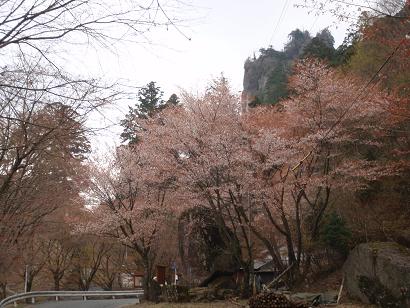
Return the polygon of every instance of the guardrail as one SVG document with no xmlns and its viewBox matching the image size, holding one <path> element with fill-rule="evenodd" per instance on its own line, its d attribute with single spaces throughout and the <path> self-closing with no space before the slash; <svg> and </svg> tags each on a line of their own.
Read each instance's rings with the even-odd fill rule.
<svg viewBox="0 0 410 308">
<path fill-rule="evenodd" d="M 17 302 L 23 300 L 27 299 L 31 299 L 32 303 L 35 303 L 35 299 L 41 297 L 51 297 L 58 301 L 62 298 L 71 297 L 79 297 L 86 301 L 88 297 L 110 297 L 114 299 L 117 297 L 135 297 L 138 299 L 144 294 L 143 290 L 132 290 L 130 291 L 36 291 L 17 294 L 10 296 L 6 298 L 0 302 L 0 308 L 7 306 L 5 305 L 13 304 L 17 307 Z"/>
</svg>

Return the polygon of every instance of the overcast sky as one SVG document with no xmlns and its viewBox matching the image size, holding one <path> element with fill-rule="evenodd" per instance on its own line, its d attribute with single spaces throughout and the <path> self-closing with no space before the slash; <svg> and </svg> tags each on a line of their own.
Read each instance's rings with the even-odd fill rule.
<svg viewBox="0 0 410 308">
<path fill-rule="evenodd" d="M 222 73 L 230 80 L 235 91 L 242 91 L 243 69 L 244 60 L 262 47 L 266 48 L 270 45 L 280 51 L 287 40 L 287 35 L 296 28 L 307 30 L 313 34 L 326 27 L 333 33 L 337 46 L 342 42 L 346 31 L 346 25 L 339 23 L 336 28 L 334 18 L 327 15 L 317 16 L 302 8 L 297 8 L 293 5 L 302 2 L 301 0 L 191 0 L 192 7 L 178 13 L 187 20 L 180 28 L 184 35 L 173 28 L 165 29 L 156 29 L 148 34 L 153 44 L 141 44 L 123 43 L 113 52 L 91 47 L 81 51 L 76 62 L 72 68 L 79 72 L 103 76 L 112 80 L 123 79 L 134 86 L 143 86 L 154 80 L 164 90 L 166 99 L 173 93 L 178 94 L 180 87 L 191 91 L 202 91 L 208 81 Z M 106 113 L 108 119 L 98 125 L 107 125 L 118 122 L 127 110 L 127 101 Z M 103 140 L 111 145 L 120 129 L 116 127 L 102 133 L 99 143 Z M 186 39 L 183 35 L 189 36 L 191 40 Z"/>
</svg>

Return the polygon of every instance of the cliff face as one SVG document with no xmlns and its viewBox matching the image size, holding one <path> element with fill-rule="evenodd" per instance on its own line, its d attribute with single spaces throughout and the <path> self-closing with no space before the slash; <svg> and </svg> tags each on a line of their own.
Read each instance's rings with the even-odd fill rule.
<svg viewBox="0 0 410 308">
<path fill-rule="evenodd" d="M 271 92 L 272 88 L 278 85 L 271 81 L 274 81 L 279 78 L 285 81 L 286 77 L 285 77 L 287 70 L 287 60 L 282 52 L 278 52 L 272 49 L 264 50 L 258 58 L 247 59 L 244 66 L 244 75 L 243 86 L 244 96 L 249 99 L 248 104 L 273 103 L 277 101 L 278 97 Z M 282 94 L 283 91 L 278 91 Z"/>
<path fill-rule="evenodd" d="M 382 307 L 410 307 L 410 250 L 393 242 L 375 242 L 361 244 L 352 250 L 344 266 L 345 281 L 346 289 L 351 297 L 357 298 L 366 303 L 378 304 Z"/>
<path fill-rule="evenodd" d="M 243 109 L 261 104 L 274 104 L 288 96 L 288 89 L 287 84 L 291 69 L 292 63 L 297 59 L 311 56 L 320 58 L 330 60 L 333 55 L 334 51 L 333 45 L 334 41 L 333 37 L 329 31 L 325 29 L 318 33 L 313 40 L 308 31 L 303 31 L 296 29 L 289 34 L 289 40 L 285 45 L 283 51 L 277 51 L 270 47 L 266 49 L 263 48 L 259 50 L 260 54 L 258 57 L 248 58 L 245 63 L 244 68 L 245 70 L 243 84 L 243 93 L 242 97 Z"/>
<path fill-rule="evenodd" d="M 261 95 L 271 74 L 277 66 L 279 61 L 280 60 L 276 57 L 262 56 L 258 58 L 253 60 L 248 59 L 245 63 L 244 68 L 245 70 L 243 84 L 244 90 L 251 95 Z"/>
</svg>

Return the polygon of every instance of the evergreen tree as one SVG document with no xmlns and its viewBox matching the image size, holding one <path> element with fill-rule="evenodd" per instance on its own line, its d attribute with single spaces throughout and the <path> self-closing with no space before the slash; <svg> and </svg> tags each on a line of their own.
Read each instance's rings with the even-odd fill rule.
<svg viewBox="0 0 410 308">
<path fill-rule="evenodd" d="M 316 34 L 316 38 L 329 48 L 333 49 L 335 41 L 333 36 L 329 30 L 328 29 L 327 27 Z"/>
<path fill-rule="evenodd" d="M 156 86 L 155 82 L 151 81 L 147 86 L 140 89 L 138 93 L 138 103 L 133 107 L 129 106 L 129 111 L 125 118 L 119 124 L 124 127 L 124 129 L 121 135 L 122 142 L 128 142 L 128 144 L 134 144 L 138 142 L 139 138 L 138 134 L 142 129 L 138 122 L 142 119 L 146 119 L 155 115 L 156 113 L 164 108 L 165 104 L 164 100 L 162 99 L 163 93 L 160 88 L 161 87 Z"/>
<path fill-rule="evenodd" d="M 329 216 L 327 222 L 323 227 L 322 232 L 322 240 L 326 245 L 326 246 L 330 247 L 334 249 L 343 255 L 347 254 L 349 250 L 349 241 L 351 237 L 351 233 L 347 227 L 343 218 L 338 215 L 333 211 Z"/>
<path fill-rule="evenodd" d="M 270 104 L 275 104 L 280 100 L 288 96 L 288 90 L 287 86 L 288 78 L 288 70 L 287 66 L 288 66 L 287 62 L 282 60 L 282 61 L 278 62 L 277 66 L 273 70 L 269 76 L 268 81 L 264 90 L 264 102 Z"/>
<path fill-rule="evenodd" d="M 334 43 L 334 39 L 332 35 L 327 28 L 320 32 L 307 44 L 302 53 L 302 57 L 311 57 L 323 59 L 327 60 L 330 62 L 334 60 L 335 54 Z"/>
<path fill-rule="evenodd" d="M 302 31 L 298 29 L 296 29 L 289 34 L 289 40 L 287 44 L 285 45 L 284 50 L 288 58 L 293 59 L 294 59 L 300 56 L 303 52 L 304 48 L 308 45 L 311 40 L 311 37 L 308 31 Z"/>
</svg>

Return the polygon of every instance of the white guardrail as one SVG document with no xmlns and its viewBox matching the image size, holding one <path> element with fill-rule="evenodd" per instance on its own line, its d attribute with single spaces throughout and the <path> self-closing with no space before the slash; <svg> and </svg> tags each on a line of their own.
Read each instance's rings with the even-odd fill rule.
<svg viewBox="0 0 410 308">
<path fill-rule="evenodd" d="M 0 308 L 6 307 L 6 305 L 13 304 L 17 307 L 17 302 L 27 299 L 31 299 L 31 303 L 35 303 L 35 299 L 43 297 L 53 298 L 58 302 L 61 298 L 74 297 L 81 298 L 86 301 L 90 297 L 104 297 L 114 299 L 117 297 L 135 297 L 138 299 L 143 296 L 143 290 L 132 290 L 130 291 L 36 291 L 24 293 L 16 294 L 8 297 L 4 299 L 0 302 Z"/>
</svg>

